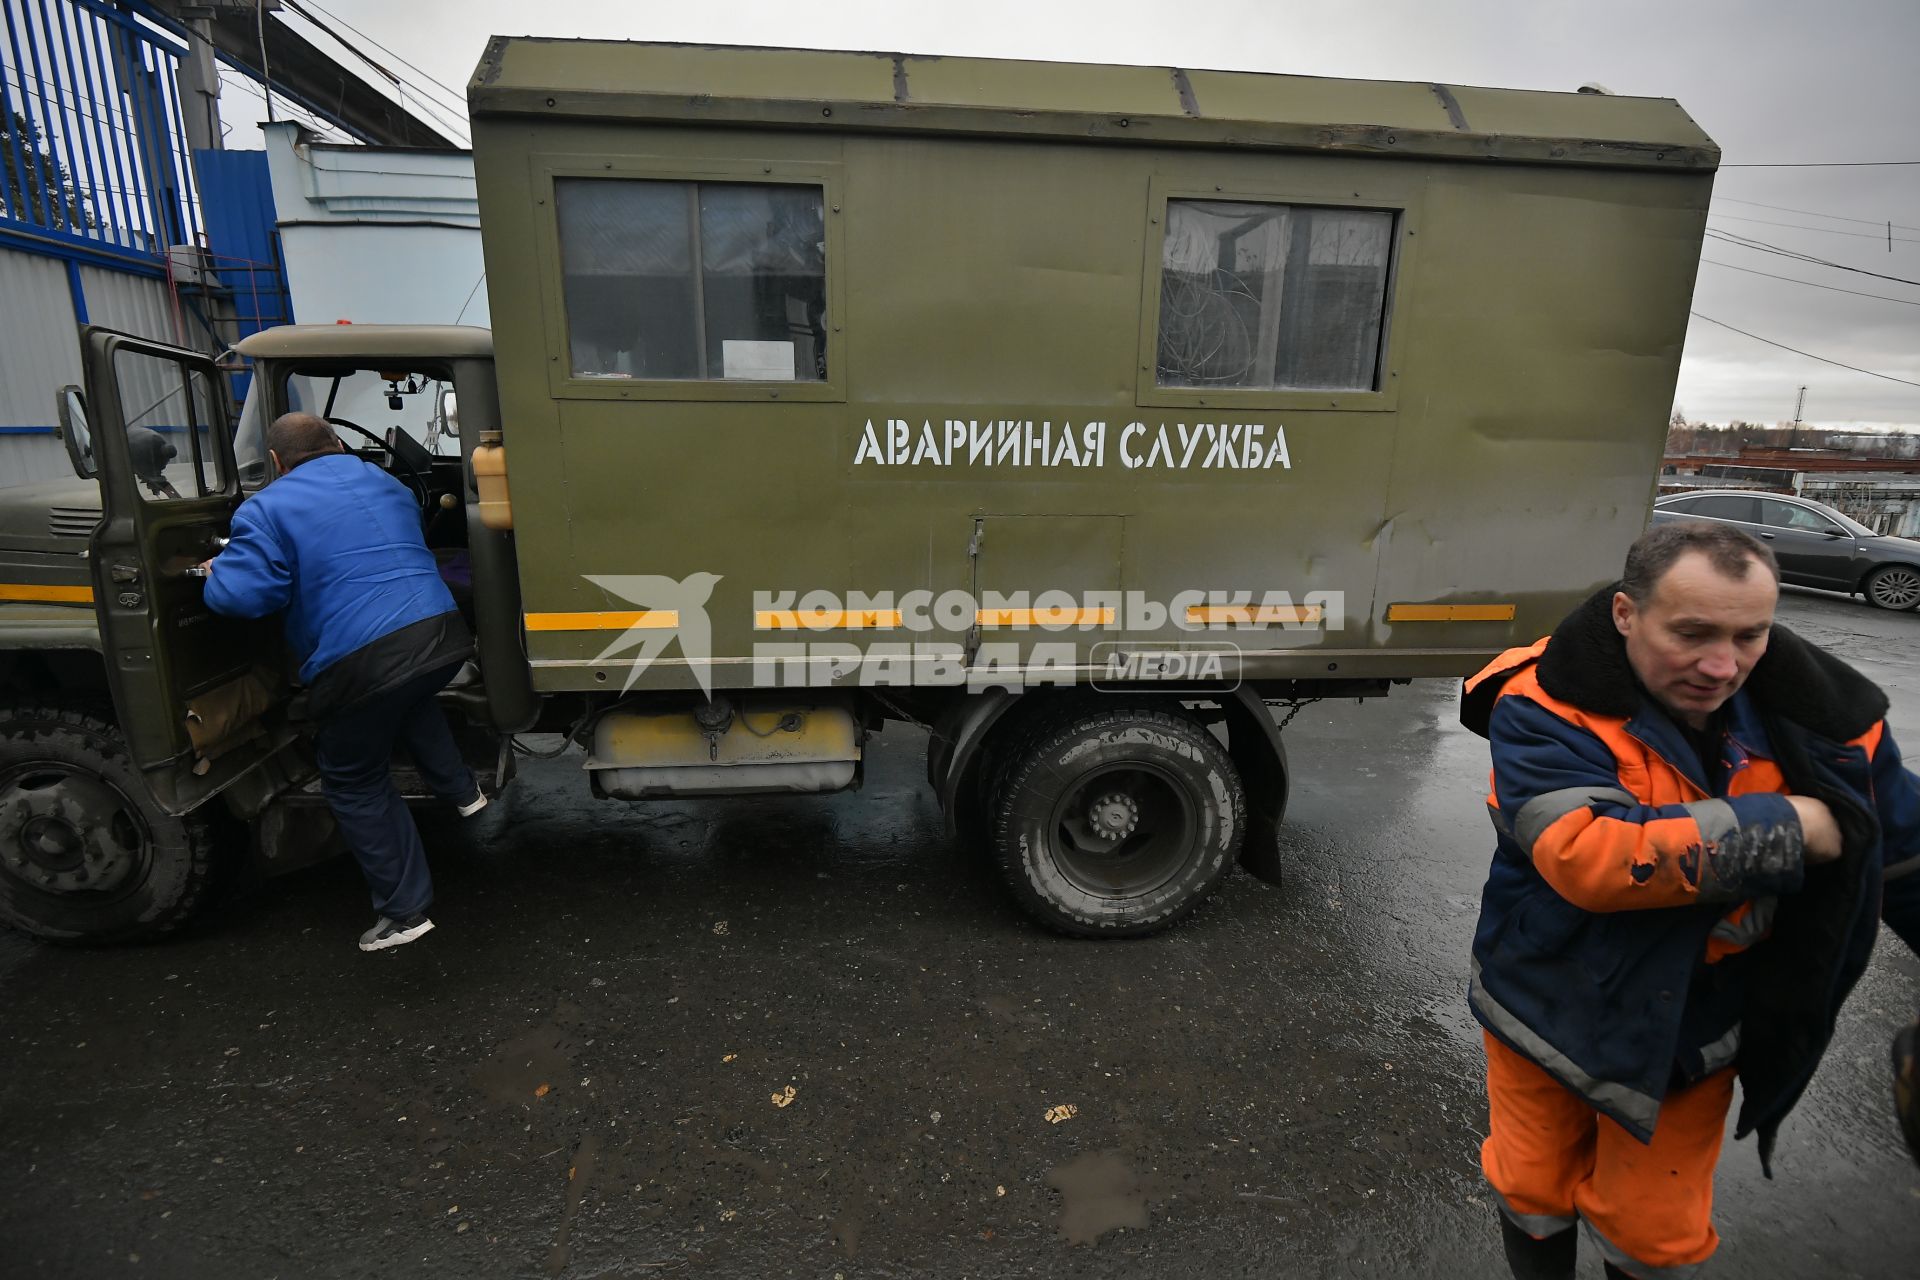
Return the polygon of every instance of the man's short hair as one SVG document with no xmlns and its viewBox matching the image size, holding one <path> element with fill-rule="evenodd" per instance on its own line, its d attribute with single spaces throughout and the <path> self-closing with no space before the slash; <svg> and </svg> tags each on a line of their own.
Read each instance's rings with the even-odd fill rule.
<svg viewBox="0 0 1920 1280">
<path fill-rule="evenodd" d="M 1694 550 L 1705 554 L 1716 571 L 1732 580 L 1744 581 L 1754 561 L 1763 566 L 1777 584 L 1780 576 L 1777 561 L 1769 548 L 1746 532 L 1726 524 L 1685 520 L 1653 526 L 1636 541 L 1627 554 L 1620 589 L 1637 604 L 1643 604 L 1650 598 L 1661 579 L 1680 557 Z"/>
<path fill-rule="evenodd" d="M 315 457 L 339 451 L 340 443 L 332 427 L 322 417 L 306 412 L 292 412 L 275 419 L 266 431 L 266 446 L 277 456 L 284 473 Z"/>
</svg>

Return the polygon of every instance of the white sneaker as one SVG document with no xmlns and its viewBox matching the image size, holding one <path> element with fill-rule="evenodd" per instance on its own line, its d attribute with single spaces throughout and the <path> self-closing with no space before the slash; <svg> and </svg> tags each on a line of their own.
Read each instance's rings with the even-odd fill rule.
<svg viewBox="0 0 1920 1280">
<path fill-rule="evenodd" d="M 434 928 L 433 922 L 423 913 L 418 913 L 404 920 L 397 920 L 381 916 L 373 927 L 361 935 L 358 945 L 362 951 L 370 952 L 404 945 L 417 939 Z"/>
<path fill-rule="evenodd" d="M 488 806 L 488 799 L 484 792 L 476 793 L 476 798 L 469 802 L 457 806 L 457 811 L 460 817 L 465 818 L 472 817 Z"/>
</svg>

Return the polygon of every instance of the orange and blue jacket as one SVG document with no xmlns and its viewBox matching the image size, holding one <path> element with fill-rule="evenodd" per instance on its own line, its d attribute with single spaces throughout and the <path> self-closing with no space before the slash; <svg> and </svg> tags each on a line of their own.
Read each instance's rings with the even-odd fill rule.
<svg viewBox="0 0 1920 1280">
<path fill-rule="evenodd" d="M 1666 1091 L 1735 1063 L 1750 1002 L 1751 951 L 1766 947 L 1780 902 L 1804 886 L 1802 836 L 1781 757 L 1818 759 L 1824 797 L 1846 809 L 1847 794 L 1858 800 L 1857 844 L 1876 843 L 1871 891 L 1877 895 L 1888 870 L 1887 918 L 1920 950 L 1920 877 L 1896 874 L 1920 868 L 1920 785 L 1906 769 L 1877 709 L 1865 731 L 1840 740 L 1811 731 L 1750 683 L 1724 707 L 1717 760 L 1704 761 L 1676 724 L 1633 681 L 1616 638 L 1596 620 L 1583 631 L 1571 619 L 1554 638 L 1505 653 L 1467 683 L 1462 719 L 1489 738 L 1493 765 L 1487 801 L 1498 835 L 1473 947 L 1470 1006 L 1483 1026 L 1647 1142 Z M 1842 906 L 1844 945 L 1835 949 L 1827 1024 L 1864 963 L 1877 924 Z M 1762 1145 L 1803 1088 L 1826 1041 L 1820 1036 L 1811 1062 L 1774 1064 L 1759 1114 L 1772 1121 Z M 1550 644 L 1564 645 L 1555 690 L 1543 688 L 1541 668 Z"/>
</svg>

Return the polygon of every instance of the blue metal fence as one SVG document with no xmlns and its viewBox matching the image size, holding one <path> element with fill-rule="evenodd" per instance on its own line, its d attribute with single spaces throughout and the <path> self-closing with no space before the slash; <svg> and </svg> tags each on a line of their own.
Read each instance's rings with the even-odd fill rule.
<svg viewBox="0 0 1920 1280">
<path fill-rule="evenodd" d="M 99 0 L 0 0 L 7 26 L 0 50 L 0 239 L 37 241 L 79 257 L 158 274 L 170 246 L 200 244 L 204 228 L 186 136 L 177 69 L 187 49 L 169 34 Z"/>
</svg>

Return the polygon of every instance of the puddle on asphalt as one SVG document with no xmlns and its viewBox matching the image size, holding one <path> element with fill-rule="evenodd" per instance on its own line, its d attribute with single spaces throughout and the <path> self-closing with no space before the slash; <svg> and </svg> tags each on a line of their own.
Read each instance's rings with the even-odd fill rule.
<svg viewBox="0 0 1920 1280">
<path fill-rule="evenodd" d="M 1153 1190 L 1149 1182 L 1136 1173 L 1127 1159 L 1118 1150 L 1084 1154 L 1049 1171 L 1046 1183 L 1061 1192 L 1063 1201 L 1059 1232 L 1070 1245 L 1093 1244 L 1102 1234 L 1120 1228 L 1146 1229 L 1149 1222 L 1147 1202 Z"/>
<path fill-rule="evenodd" d="M 579 1046 L 577 1037 L 566 1024 L 576 1020 L 578 1011 L 565 1006 L 555 1014 L 555 1020 L 500 1045 L 473 1073 L 472 1085 L 497 1106 L 516 1106 L 530 1103 L 548 1090 L 564 1087 L 573 1078 L 573 1057 Z"/>
</svg>

